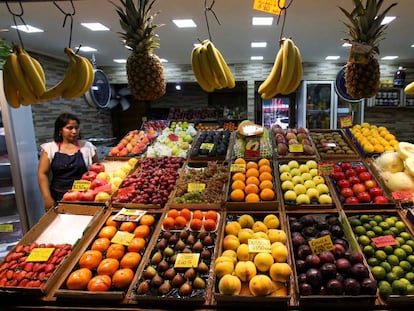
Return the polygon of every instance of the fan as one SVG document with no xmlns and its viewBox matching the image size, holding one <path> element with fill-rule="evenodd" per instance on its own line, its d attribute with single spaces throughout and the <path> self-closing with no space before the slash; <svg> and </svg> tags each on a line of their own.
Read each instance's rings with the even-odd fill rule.
<svg viewBox="0 0 414 311">
<path fill-rule="evenodd" d="M 112 109 L 116 107 L 117 105 L 121 105 L 122 109 L 122 111 L 126 111 L 130 107 L 130 103 L 126 97 L 127 95 L 131 95 L 131 94 L 130 90 L 126 87 L 120 88 L 118 91 L 112 84 L 111 89 L 111 98 L 107 106 L 107 108 Z"/>
</svg>

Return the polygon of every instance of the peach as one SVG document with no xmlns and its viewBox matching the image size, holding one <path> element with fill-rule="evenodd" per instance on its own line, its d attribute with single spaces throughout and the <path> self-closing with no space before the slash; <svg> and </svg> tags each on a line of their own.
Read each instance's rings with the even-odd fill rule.
<svg viewBox="0 0 414 311">
<path fill-rule="evenodd" d="M 256 267 L 254 263 L 251 261 L 240 261 L 236 264 L 234 272 L 236 276 L 243 282 L 250 281 L 252 277 L 254 277 L 257 273 Z"/>
<path fill-rule="evenodd" d="M 227 295 L 237 295 L 240 293 L 241 289 L 241 283 L 240 279 L 236 276 L 229 274 L 225 274 L 220 280 L 218 286 L 220 294 Z"/>
<path fill-rule="evenodd" d="M 253 295 L 254 296 L 265 296 L 269 295 L 272 291 L 272 282 L 270 278 L 267 275 L 263 274 L 259 274 L 255 276 L 249 281 L 249 287 L 250 291 Z"/>
<path fill-rule="evenodd" d="M 269 274 L 272 280 L 279 282 L 286 282 L 289 280 L 291 273 L 292 275 L 292 270 L 289 264 L 276 262 L 270 267 Z"/>
<path fill-rule="evenodd" d="M 229 234 L 225 236 L 222 242 L 222 246 L 224 250 L 232 250 L 236 251 L 239 246 L 240 246 L 240 242 L 237 236 L 236 236 L 232 234 Z"/>
</svg>

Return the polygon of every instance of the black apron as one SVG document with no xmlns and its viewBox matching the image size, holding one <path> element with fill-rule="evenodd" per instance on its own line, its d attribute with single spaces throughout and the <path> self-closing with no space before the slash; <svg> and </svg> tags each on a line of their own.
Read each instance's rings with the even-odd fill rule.
<svg viewBox="0 0 414 311">
<path fill-rule="evenodd" d="M 77 152 L 72 155 L 68 155 L 60 152 L 60 144 L 58 144 L 59 149 L 55 154 L 51 163 L 52 180 L 50 187 L 51 194 L 53 198 L 56 202 L 61 200 L 64 193 L 71 189 L 74 181 L 81 179 L 82 174 L 86 172 L 87 168 L 82 154 L 79 147 Z"/>
</svg>

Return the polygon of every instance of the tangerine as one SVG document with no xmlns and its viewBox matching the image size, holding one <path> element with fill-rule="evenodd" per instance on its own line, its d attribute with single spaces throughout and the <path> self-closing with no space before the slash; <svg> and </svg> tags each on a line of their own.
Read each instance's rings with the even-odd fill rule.
<svg viewBox="0 0 414 311">
<path fill-rule="evenodd" d="M 260 183 L 259 179 L 258 178 L 254 176 L 251 176 L 246 179 L 246 184 L 254 184 L 258 186 Z"/>
<path fill-rule="evenodd" d="M 205 219 L 208 220 L 206 219 L 211 219 L 215 221 L 217 220 L 218 216 L 217 217 L 217 212 L 213 210 L 208 210 L 205 215 Z"/>
<path fill-rule="evenodd" d="M 124 254 L 120 261 L 120 267 L 123 268 L 129 268 L 133 269 L 136 268 L 141 260 L 141 256 L 139 253 L 135 252 L 128 252 Z"/>
<path fill-rule="evenodd" d="M 258 162 L 258 164 L 259 168 L 264 165 L 266 165 L 270 166 L 270 161 L 266 158 L 261 158 Z"/>
<path fill-rule="evenodd" d="M 264 172 L 260 174 L 259 179 L 261 181 L 267 180 L 272 181 L 273 179 L 273 177 L 271 173 L 267 172 Z"/>
<path fill-rule="evenodd" d="M 97 271 L 98 275 L 107 275 L 111 276 L 119 267 L 119 262 L 117 259 L 113 258 L 109 258 L 107 257 L 101 261 L 97 268 Z"/>
<path fill-rule="evenodd" d="M 174 221 L 174 224 L 177 229 L 182 229 L 186 226 L 187 222 L 187 219 L 182 216 L 177 216 Z"/>
<path fill-rule="evenodd" d="M 259 187 L 255 184 L 248 184 L 245 188 L 245 193 L 248 194 L 253 193 L 257 193 L 255 194 L 259 193 Z"/>
<path fill-rule="evenodd" d="M 133 232 L 134 236 L 137 237 L 145 238 L 149 236 L 150 232 L 150 227 L 147 225 L 138 225 Z"/>
<path fill-rule="evenodd" d="M 116 216 L 114 215 L 110 215 L 112 216 L 109 216 L 105 224 L 108 226 L 113 226 L 117 227 L 119 224 L 120 223 L 112 219 Z"/>
<path fill-rule="evenodd" d="M 102 254 L 100 251 L 94 250 L 88 250 L 84 252 L 79 260 L 79 267 L 82 268 L 94 269 L 98 266 L 102 259 Z"/>
<path fill-rule="evenodd" d="M 66 282 L 66 287 L 71 290 L 82 290 L 86 288 L 88 283 L 92 277 L 92 273 L 90 269 L 86 268 L 80 268 L 70 273 L 70 274 Z"/>
<path fill-rule="evenodd" d="M 175 219 L 172 217 L 167 216 L 163 221 L 163 225 L 164 229 L 172 229 L 174 227 Z"/>
<path fill-rule="evenodd" d="M 269 201 L 274 200 L 275 196 L 275 194 L 273 190 L 268 188 L 264 188 L 260 193 L 260 197 L 262 200 Z"/>
<path fill-rule="evenodd" d="M 258 168 L 258 164 L 254 161 L 250 161 L 246 163 L 246 168 L 247 170 L 251 168 L 259 169 Z"/>
<path fill-rule="evenodd" d="M 193 213 L 193 219 L 198 219 L 202 220 L 204 217 L 204 213 L 200 210 L 195 210 Z"/>
<path fill-rule="evenodd" d="M 258 194 L 254 193 L 251 193 L 247 195 L 245 199 L 245 202 L 250 202 L 248 203 L 255 202 L 260 202 L 260 198 Z"/>
<path fill-rule="evenodd" d="M 246 164 L 246 163 L 245 159 L 241 158 L 237 158 L 236 160 L 235 158 L 234 164 Z"/>
<path fill-rule="evenodd" d="M 125 247 L 123 244 L 117 243 L 112 243 L 108 248 L 106 252 L 106 258 L 111 258 L 119 260 L 121 258 L 122 258 L 125 253 Z"/>
<path fill-rule="evenodd" d="M 207 231 L 214 231 L 216 228 L 217 224 L 215 220 L 211 219 L 206 219 L 204 223 L 204 229 Z"/>
<path fill-rule="evenodd" d="M 272 181 L 266 180 L 262 180 L 264 181 L 260 182 L 259 188 L 262 190 L 265 189 L 273 189 L 273 185 Z"/>
<path fill-rule="evenodd" d="M 137 224 L 136 222 L 128 221 L 124 221 L 120 223 L 119 229 L 120 231 L 129 232 L 133 232 L 137 226 Z"/>
<path fill-rule="evenodd" d="M 259 177 L 259 172 L 257 168 L 250 168 L 248 169 L 247 169 L 246 173 L 246 177 L 254 176 L 255 177 Z"/>
<path fill-rule="evenodd" d="M 129 268 L 123 268 L 116 271 L 115 272 L 112 277 L 112 284 L 115 288 L 120 289 L 125 288 L 129 286 L 134 276 L 134 272 Z"/>
<path fill-rule="evenodd" d="M 231 188 L 232 190 L 237 189 L 239 189 L 244 190 L 245 186 L 246 186 L 244 182 L 240 180 L 236 180 L 232 183 Z M 194 215 L 193 216 L 194 218 Z"/>
<path fill-rule="evenodd" d="M 264 172 L 267 172 L 272 173 L 272 169 L 271 166 L 267 165 L 262 165 L 261 167 L 260 165 L 259 172 L 260 174 Z"/>
<path fill-rule="evenodd" d="M 155 221 L 155 217 L 152 215 L 148 214 L 144 214 L 141 218 L 140 220 L 140 224 L 142 225 L 146 225 L 151 226 Z"/>
<path fill-rule="evenodd" d="M 202 220 L 195 218 L 193 218 L 190 223 L 190 228 L 195 231 L 197 231 L 201 229 L 203 224 Z"/>
<path fill-rule="evenodd" d="M 104 237 L 105 238 L 99 238 L 95 239 L 91 247 L 92 250 L 96 250 L 102 252 L 106 251 L 109 246 L 111 243 L 109 239 Z"/>
<path fill-rule="evenodd" d="M 232 177 L 232 181 L 234 181 L 239 180 L 244 182 L 246 178 L 245 174 L 241 172 L 236 172 Z"/>
<path fill-rule="evenodd" d="M 189 209 L 185 208 L 184 207 L 181 211 L 180 209 L 180 216 L 184 217 L 188 222 L 191 218 L 191 211 Z"/>
<path fill-rule="evenodd" d="M 88 291 L 108 291 L 111 287 L 111 277 L 107 275 L 96 275 L 89 281 L 87 287 Z"/>
<path fill-rule="evenodd" d="M 107 225 L 107 226 L 102 227 L 99 233 L 98 232 L 98 237 L 104 237 L 110 239 L 115 235 L 117 231 L 117 227 L 111 225 Z"/>
<path fill-rule="evenodd" d="M 232 190 L 231 194 L 230 192 L 230 197 L 232 201 L 239 202 L 243 201 L 245 196 L 245 194 L 243 190 L 239 189 L 234 189 L 236 190 Z"/>
<path fill-rule="evenodd" d="M 171 209 L 167 212 L 167 216 L 174 218 L 175 218 L 180 215 L 179 214 L 179 213 L 177 209 Z"/>
<path fill-rule="evenodd" d="M 138 237 L 134 237 L 136 238 L 133 238 L 129 244 L 128 243 L 127 250 L 130 252 L 139 252 L 145 248 L 146 244 L 146 242 L 144 238 Z"/>
</svg>

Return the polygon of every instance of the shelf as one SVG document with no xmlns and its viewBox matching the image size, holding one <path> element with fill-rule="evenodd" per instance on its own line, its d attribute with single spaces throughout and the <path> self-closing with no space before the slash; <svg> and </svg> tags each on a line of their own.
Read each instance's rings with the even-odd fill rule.
<svg viewBox="0 0 414 311">
<path fill-rule="evenodd" d="M 15 190 L 14 187 L 0 187 L 0 195 L 4 196 L 9 195 L 13 195 L 15 194 Z"/>
</svg>

